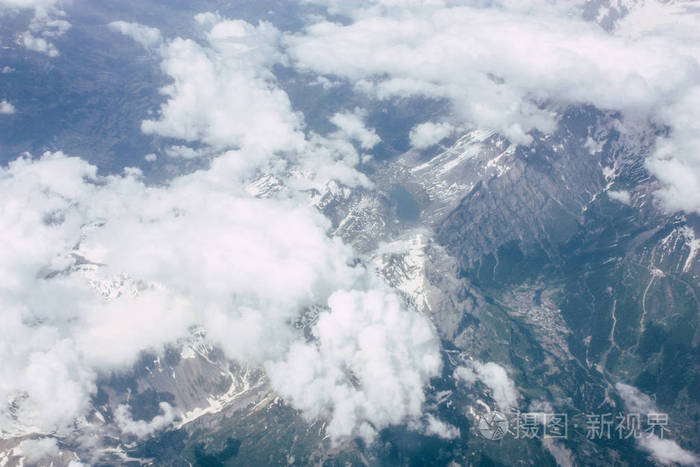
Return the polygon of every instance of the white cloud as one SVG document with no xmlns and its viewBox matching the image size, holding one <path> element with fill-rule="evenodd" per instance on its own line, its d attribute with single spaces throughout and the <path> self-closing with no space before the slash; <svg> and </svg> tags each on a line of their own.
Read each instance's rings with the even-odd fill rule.
<svg viewBox="0 0 700 467">
<path fill-rule="evenodd" d="M 454 377 L 460 379 L 469 386 L 470 386 L 479 380 L 479 376 L 477 374 L 472 368 L 459 366 L 455 369 L 454 373 Z"/>
<path fill-rule="evenodd" d="M 154 28 L 131 22 L 119 21 L 108 23 L 108 27 L 112 30 L 128 36 L 141 45 L 146 48 L 154 48 L 161 45 L 163 39 L 159 29 Z"/>
<path fill-rule="evenodd" d="M 573 460 L 573 455 L 570 449 L 567 448 L 564 444 L 548 438 L 542 439 L 542 443 L 545 448 L 552 456 L 560 467 L 572 467 L 576 465 Z"/>
<path fill-rule="evenodd" d="M 415 126 L 410 132 L 409 135 L 411 146 L 416 149 L 424 149 L 437 144 L 452 134 L 456 129 L 450 124 L 446 122 L 438 123 L 430 122 L 426 122 Z"/>
<path fill-rule="evenodd" d="M 437 436 L 444 439 L 455 439 L 460 437 L 460 430 L 449 423 L 444 422 L 429 414 L 427 417 L 426 426 L 423 432 L 429 436 Z"/>
<path fill-rule="evenodd" d="M 398 296 L 392 293 L 379 289 L 368 292 L 352 291 L 336 291 L 328 301 L 330 310 L 321 314 L 315 330 L 318 343 L 295 343 L 284 362 L 268 364 L 267 370 L 273 384 L 282 395 L 311 418 L 328 417 L 327 433 L 336 440 L 359 436 L 370 442 L 379 430 L 391 424 L 398 424 L 407 417 L 421 417 L 424 393 L 414 389 L 422 386 L 428 378 L 437 375 L 441 367 L 441 361 L 438 355 L 439 344 L 431 327 L 421 314 L 403 312 Z"/>
<path fill-rule="evenodd" d="M 683 210 L 689 212 L 700 212 L 700 161 L 696 160 L 697 150 L 700 145 L 700 137 L 695 132 L 687 131 L 682 139 L 660 139 L 657 144 L 657 149 L 655 153 L 647 162 L 647 166 L 650 170 L 665 185 L 656 194 L 670 210 Z M 693 118 L 687 112 L 683 118 Z"/>
<path fill-rule="evenodd" d="M 610 198 L 624 204 L 629 205 L 631 201 L 631 197 L 629 192 L 624 190 L 611 190 L 607 192 L 607 193 Z"/>
<path fill-rule="evenodd" d="M 170 157 L 177 158 L 189 159 L 193 159 L 205 156 L 211 153 L 211 151 L 207 149 L 195 149 L 188 146 L 182 145 L 174 145 L 169 147 L 165 149 L 166 154 Z"/>
<path fill-rule="evenodd" d="M 246 153 L 236 163 L 253 171 L 267 165 L 267 170 L 285 169 L 290 162 L 296 162 L 303 176 L 292 182 L 296 188 L 321 188 L 332 178 L 345 184 L 369 186 L 368 178 L 352 168 L 360 161 L 360 156 L 349 140 L 357 140 L 363 148 L 379 141 L 374 130 L 365 128 L 360 111 L 336 114 L 333 118 L 340 130 L 327 137 L 304 133 L 303 116 L 293 110 L 287 94 L 278 87 L 270 69 L 273 65 L 284 62 L 285 58 L 279 48 L 280 33 L 270 23 L 261 22 L 257 27 L 242 21 L 225 19 L 213 13 L 203 13 L 195 17 L 205 40 L 205 44 L 179 38 L 164 41 L 158 52 L 163 59 L 161 67 L 174 81 L 160 91 L 170 98 L 161 106 L 159 119 L 142 121 L 143 132 L 205 144 L 197 149 L 177 143 L 166 150 L 168 156 L 188 158 L 210 156 L 227 148 L 239 148 Z"/>
<path fill-rule="evenodd" d="M 637 441 L 639 447 L 643 450 L 650 453 L 656 461 L 666 465 L 676 463 L 682 465 L 698 465 L 700 462 L 700 457 L 691 452 L 680 447 L 677 442 L 669 439 L 663 439 L 656 434 L 649 436 L 645 433 Z M 623 383 L 618 383 L 614 386 L 622 398 L 628 411 L 632 413 L 647 415 L 650 413 L 660 413 L 656 404 L 651 398 L 634 387 Z"/>
<path fill-rule="evenodd" d="M 700 458 L 691 452 L 682 448 L 674 441 L 667 439 L 662 439 L 656 435 L 649 437 L 641 437 L 638 442 L 642 449 L 648 452 L 653 456 L 655 460 L 664 465 L 678 464 L 683 465 L 698 465 L 700 462 Z"/>
<path fill-rule="evenodd" d="M 55 57 L 59 55 L 58 49 L 50 42 L 43 37 L 36 36 L 29 31 L 25 31 L 20 38 L 20 43 L 26 48 L 33 51 L 46 54 L 51 57 Z"/>
<path fill-rule="evenodd" d="M 5 247 L 0 252 L 0 317 L 8 337 L 0 342 L 0 399 L 15 406 L 0 405 L 0 428 L 15 435 L 31 431 L 66 433 L 75 417 L 87 413 L 98 375 L 130 367 L 142 350 L 159 350 L 197 325 L 232 359 L 269 369 L 273 387 L 309 417 L 330 417 L 328 432 L 336 442 L 353 435 L 371 439 L 380 427 L 422 416 L 423 387 L 440 369 L 439 341 L 428 317 L 403 308 L 399 298 L 362 265 L 353 265 L 357 254 L 340 240 L 328 237 L 330 222 L 312 205 L 305 190 L 336 178 L 347 184 L 364 184 L 367 180 L 353 168 L 360 157 L 345 137 L 322 137 L 301 132 L 301 118 L 292 109 L 286 94 L 277 87 L 268 68 L 279 61 L 275 42 L 278 32 L 265 22 L 257 26 L 201 14 L 196 20 L 206 29 L 204 45 L 180 38 L 165 41 L 159 49 L 165 71 L 174 78 L 159 119 L 144 122 L 144 130 L 192 141 L 207 149 L 212 157 L 210 166 L 155 187 L 146 184 L 139 169 L 126 169 L 122 175 L 98 176 L 96 166 L 60 153 L 47 153 L 37 160 L 25 156 L 0 169 L 0 239 Z M 262 173 L 279 178 L 281 188 L 270 198 L 254 198 L 245 188 Z M 325 308 L 312 330 L 316 340 L 310 342 L 293 324 L 303 312 Z M 125 413 L 121 424 L 137 435 L 153 427 L 132 424 Z"/>
<path fill-rule="evenodd" d="M 176 38 L 165 42 L 159 49 L 163 71 L 173 79 L 173 83 L 160 90 L 170 99 L 161 107 L 158 119 L 144 121 L 141 128 L 145 132 L 192 142 L 199 141 L 218 148 L 256 147 L 260 155 L 269 155 L 276 151 L 296 151 L 304 144 L 301 116 L 292 110 L 288 96 L 275 85 L 275 78 L 268 68 L 284 59 L 277 46 L 280 36 L 279 31 L 269 23 L 262 22 L 257 26 L 238 20 L 227 20 L 212 14 L 197 15 L 197 20 L 204 31 L 205 43 L 201 44 L 191 39 Z M 150 46 L 161 36 L 151 28 L 133 23 L 113 23 L 116 30 L 136 38 L 140 43 Z"/>
<path fill-rule="evenodd" d="M 564 2 L 554 5 L 548 1 L 512 2 L 447 1 L 421 2 L 411 0 L 351 1 L 320 0 L 313 1 L 350 18 L 348 24 L 321 20 L 308 26 L 304 34 L 290 35 L 284 40 L 297 68 L 355 82 L 357 88 L 377 98 L 416 96 L 450 100 L 455 117 L 470 125 L 499 131 L 517 144 L 529 144 L 532 129 L 549 133 L 555 128 L 558 108 L 571 104 L 591 104 L 603 109 L 618 110 L 631 119 L 670 127 L 669 141 L 659 141 L 659 150 L 649 161 L 648 166 L 664 185 L 658 194 L 668 210 L 700 211 L 700 77 L 696 71 L 700 63 L 700 10 L 685 2 L 664 2 L 652 0 L 630 4 L 630 11 L 610 32 L 581 18 L 583 2 Z"/>
<path fill-rule="evenodd" d="M 565 445 L 558 440 L 548 437 L 543 437 L 541 440 L 544 447 L 554 458 L 558 466 L 565 467 L 571 467 L 575 465 L 573 454 Z M 530 405 L 528 413 L 535 416 L 535 418 L 540 425 L 545 425 L 547 420 L 547 414 L 553 414 L 557 413 L 550 402 L 541 400 L 535 400 Z"/>
<path fill-rule="evenodd" d="M 13 455 L 23 457 L 26 464 L 31 465 L 38 465 L 43 461 L 51 462 L 51 459 L 59 455 L 60 453 L 57 442 L 55 438 L 41 438 L 37 439 L 27 439 L 22 441 L 14 450 Z"/>
<path fill-rule="evenodd" d="M 368 129 L 365 125 L 364 120 L 365 116 L 358 108 L 353 112 L 342 112 L 334 114 L 330 120 L 340 131 L 340 136 L 358 142 L 361 148 L 367 150 L 372 148 L 381 141 L 381 140 L 374 129 Z"/>
<path fill-rule="evenodd" d="M 5 100 L 1 100 L 3 101 L 0 101 L 0 115 L 10 115 L 15 113 L 15 106 L 9 102 Z"/>
<path fill-rule="evenodd" d="M 632 413 L 646 414 L 652 412 L 657 412 L 658 410 L 654 401 L 647 395 L 638 390 L 636 387 L 622 383 L 616 383 L 615 388 L 622 398 L 624 400 L 626 408 Z"/>
<path fill-rule="evenodd" d="M 469 385 L 473 385 L 476 381 L 480 381 L 491 390 L 491 396 L 494 400 L 501 411 L 506 411 L 509 409 L 517 407 L 519 394 L 515 385 L 508 375 L 504 367 L 494 362 L 490 362 L 484 363 L 476 361 L 472 361 L 466 366 L 460 366 L 455 369 L 454 376 Z"/>
<path fill-rule="evenodd" d="M 229 357 L 254 365 L 266 364 L 277 370 L 307 364 L 317 372 L 309 382 L 301 372 L 293 372 L 285 379 L 271 377 L 276 389 L 311 416 L 334 416 L 328 430 L 334 438 L 356 433 L 371 438 L 370 424 L 376 427 L 420 415 L 424 384 L 439 368 L 438 340 L 426 316 L 401 309 L 398 298 L 371 279 L 371 272 L 352 266 L 353 251 L 325 234 L 330 224 L 317 210 L 294 199 L 252 199 L 237 180 L 236 159 L 244 156 L 231 150 L 213 161 L 211 169 L 177 178 L 161 189 L 144 185 L 138 171 L 97 179 L 96 168 L 81 160 L 49 153 L 40 160 L 20 159 L 1 173 L 3 251 L 0 257 L 0 277 L 6 286 L 0 294 L 2 321 L 9 336 L 0 343 L 0 398 L 14 403 L 15 421 L 4 406 L 0 411 L 1 427 L 12 430 L 17 424 L 43 431 L 60 431 L 87 410 L 97 373 L 129 366 L 143 349 L 157 349 L 187 332 L 191 325 L 203 326 L 212 342 L 220 346 Z M 330 305 L 316 326 L 319 345 L 306 344 L 302 333 L 291 324 L 309 305 Z M 126 273 L 139 293 L 121 294 L 106 302 L 89 284 L 92 279 L 105 281 Z M 87 276 L 75 264 L 73 253 L 104 265 Z M 356 389 L 352 378 L 338 379 L 350 367 L 362 384 Z M 328 383 L 338 390 L 328 399 Z M 297 360 L 300 351 L 314 359 Z M 290 390 L 301 387 L 303 400 Z M 385 390 L 395 391 L 387 399 Z"/>
<path fill-rule="evenodd" d="M 65 18 L 66 14 L 61 8 L 65 5 L 71 3 L 70 0 L 0 0 L 0 7 L 10 11 L 32 10 L 33 14 L 27 29 L 18 36 L 18 43 L 31 50 L 45 54 L 51 57 L 59 56 L 59 52 L 52 40 L 65 34 L 71 26 Z"/>
<path fill-rule="evenodd" d="M 154 416 L 150 421 L 140 420 L 136 421 L 132 419 L 128 406 L 124 405 L 119 405 L 115 411 L 115 420 L 122 432 L 133 435 L 139 438 L 144 438 L 149 436 L 155 432 L 169 427 L 177 417 L 175 410 L 171 405 L 166 402 L 162 402 L 159 404 L 162 414 Z"/>
</svg>

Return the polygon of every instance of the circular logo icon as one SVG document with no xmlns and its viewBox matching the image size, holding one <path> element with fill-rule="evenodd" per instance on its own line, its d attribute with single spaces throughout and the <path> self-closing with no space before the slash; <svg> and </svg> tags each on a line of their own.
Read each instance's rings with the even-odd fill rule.
<svg viewBox="0 0 700 467">
<path fill-rule="evenodd" d="M 509 423 L 505 416 L 499 412 L 495 411 L 482 415 L 479 420 L 478 427 L 479 433 L 485 438 L 489 440 L 499 440 L 503 438 L 508 431 Z"/>
</svg>

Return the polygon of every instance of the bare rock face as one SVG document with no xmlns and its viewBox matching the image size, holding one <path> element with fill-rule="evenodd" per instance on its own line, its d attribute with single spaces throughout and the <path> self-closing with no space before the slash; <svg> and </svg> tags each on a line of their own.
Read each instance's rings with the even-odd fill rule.
<svg viewBox="0 0 700 467">
<path fill-rule="evenodd" d="M 660 186 L 645 168 L 645 159 L 653 149 L 654 130 L 621 134 L 616 116 L 585 108 L 570 108 L 561 119 L 558 130 L 549 136 L 538 136 L 529 148 L 511 146 L 494 133 L 471 131 L 431 157 L 409 152 L 377 172 L 383 186 L 400 184 L 410 191 L 421 207 L 420 230 L 404 235 L 378 249 L 375 261 L 380 272 L 405 296 L 408 305 L 431 315 L 447 348 L 458 349 L 459 358 L 446 358 L 454 366 L 463 358 L 498 361 L 508 367 L 525 398 L 555 401 L 562 410 L 624 410 L 613 387 L 622 380 L 639 386 L 647 393 L 656 394 L 661 407 L 677 421 L 673 434 L 685 446 L 697 450 L 695 435 L 679 428 L 693 425 L 700 403 L 695 381 L 681 368 L 691 368 L 689 374 L 697 374 L 700 362 L 695 358 L 699 343 L 698 218 L 694 215 L 668 215 L 655 203 L 653 194 Z M 603 459 L 612 454 L 607 447 L 591 445 L 584 456 Z M 583 441 L 583 433 L 572 433 Z"/>
</svg>

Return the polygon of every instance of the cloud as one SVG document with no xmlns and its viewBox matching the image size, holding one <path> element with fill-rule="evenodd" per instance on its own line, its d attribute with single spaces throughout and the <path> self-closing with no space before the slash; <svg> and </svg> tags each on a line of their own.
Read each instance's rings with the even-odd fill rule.
<svg viewBox="0 0 700 467">
<path fill-rule="evenodd" d="M 18 36 L 18 43 L 31 50 L 54 57 L 59 55 L 59 51 L 51 41 L 63 35 L 70 29 L 71 25 L 65 18 L 67 14 L 60 8 L 71 1 L 53 0 L 0 0 L 0 7 L 9 11 L 32 10 L 33 14 L 27 29 Z"/>
<path fill-rule="evenodd" d="M 658 411 L 656 404 L 649 396 L 643 393 L 633 386 L 622 383 L 616 383 L 615 388 L 625 402 L 625 405 L 630 412 L 635 413 L 644 414 Z"/>
<path fill-rule="evenodd" d="M 368 292 L 354 291 L 337 291 L 329 299 L 329 311 L 321 314 L 315 330 L 317 343 L 295 343 L 285 361 L 267 365 L 268 375 L 279 393 L 311 418 L 329 417 L 327 433 L 336 440 L 359 436 L 368 441 L 374 439 L 378 430 L 399 423 L 407 417 L 421 417 L 424 394 L 414 388 L 422 386 L 423 382 L 439 373 L 441 363 L 438 353 L 439 344 L 431 328 L 421 315 L 404 312 L 397 296 L 392 292 L 377 289 Z"/>
<path fill-rule="evenodd" d="M 174 408 L 166 402 L 161 402 L 159 406 L 162 412 L 162 415 L 157 415 L 149 421 L 142 420 L 134 421 L 131 416 L 128 406 L 124 405 L 119 405 L 115 411 L 115 420 L 122 432 L 133 435 L 139 438 L 145 438 L 158 431 L 168 427 L 175 421 L 177 417 Z"/>
<path fill-rule="evenodd" d="M 674 441 L 667 439 L 662 439 L 655 435 L 651 437 L 643 437 L 638 440 L 639 444 L 642 449 L 648 452 L 653 456 L 655 460 L 665 465 L 675 464 L 686 465 L 698 465 L 700 462 L 700 458 L 691 452 L 682 448 Z"/>
<path fill-rule="evenodd" d="M 364 115 L 358 108 L 353 112 L 342 112 L 334 114 L 330 120 L 340 130 L 340 136 L 358 142 L 361 148 L 367 150 L 372 148 L 381 141 L 375 130 L 366 128 L 364 121 Z"/>
<path fill-rule="evenodd" d="M 470 367 L 464 367 L 460 366 L 455 369 L 454 373 L 454 377 L 460 379 L 469 386 L 480 380 L 477 373 Z"/>
<path fill-rule="evenodd" d="M 174 82 L 160 91 L 169 98 L 161 108 L 157 119 L 146 120 L 141 124 L 144 132 L 193 142 L 198 141 L 217 148 L 256 147 L 260 155 L 268 155 L 278 151 L 296 151 L 304 144 L 301 116 L 293 110 L 287 94 L 276 86 L 270 67 L 283 61 L 283 56 L 277 48 L 281 33 L 269 23 L 262 22 L 255 26 L 241 20 L 228 20 L 209 13 L 197 15 L 197 22 L 203 30 L 204 44 L 188 39 L 176 38 L 164 42 L 157 52 L 162 56 L 162 69 Z M 151 28 L 133 23 L 113 22 L 113 29 L 133 37 L 143 45 L 151 47 L 160 39 L 160 33 Z"/>
<path fill-rule="evenodd" d="M 182 145 L 174 145 L 169 147 L 165 149 L 166 154 L 170 157 L 177 158 L 189 159 L 193 159 L 206 156 L 207 155 L 211 155 L 211 151 L 208 149 L 194 149 L 188 146 Z"/>
<path fill-rule="evenodd" d="M 504 367 L 494 362 L 483 363 L 476 361 L 472 361 L 466 366 L 460 366 L 455 369 L 454 376 L 470 386 L 479 380 L 491 390 L 491 396 L 500 410 L 505 411 L 517 407 L 519 394 L 514 383 L 508 375 Z"/>
<path fill-rule="evenodd" d="M 108 27 L 112 30 L 128 36 L 141 45 L 146 48 L 154 48 L 160 45 L 163 39 L 159 29 L 154 28 L 131 22 L 119 21 L 108 23 Z"/>
<path fill-rule="evenodd" d="M 16 109 L 14 105 L 5 100 L 1 100 L 3 101 L 0 101 L 0 115 L 9 115 L 14 114 Z"/>
<path fill-rule="evenodd" d="M 143 132 L 199 144 L 197 149 L 177 143 L 165 150 L 169 156 L 188 158 L 211 156 L 226 149 L 238 149 L 246 153 L 237 163 L 251 170 L 283 170 L 291 163 L 295 163 L 303 176 L 293 181 L 298 189 L 322 189 L 329 180 L 334 179 L 346 185 L 370 185 L 368 178 L 353 168 L 361 159 L 351 142 L 358 141 L 361 147 L 376 144 L 378 138 L 375 131 L 365 128 L 361 111 L 339 113 L 332 118 L 340 129 L 327 137 L 311 133 L 305 135 L 303 116 L 294 110 L 286 93 L 278 87 L 270 67 L 287 61 L 278 44 L 282 34 L 269 23 L 262 22 L 255 26 L 240 20 L 229 20 L 212 13 L 202 13 L 194 17 L 204 39 L 203 43 L 188 39 L 177 38 L 164 40 L 158 51 L 162 59 L 161 68 L 174 82 L 160 90 L 169 99 L 161 106 L 158 118 L 141 122 Z M 148 30 L 148 27 L 130 23 L 129 30 Z M 126 32 L 121 28 L 115 28 L 119 32 Z"/>
<path fill-rule="evenodd" d="M 555 6 L 549 1 L 512 2 L 444 1 L 422 2 L 409 0 L 351 1 L 320 0 L 311 2 L 327 7 L 331 13 L 348 16 L 344 23 L 321 19 L 309 25 L 303 34 L 288 35 L 284 41 L 296 68 L 354 82 L 356 89 L 378 99 L 417 96 L 451 101 L 453 116 L 466 125 L 496 130 L 518 144 L 530 144 L 532 130 L 549 133 L 556 127 L 559 109 L 568 105 L 589 104 L 605 110 L 621 111 L 628 125 L 644 124 L 670 128 L 669 138 L 659 141 L 659 150 L 648 160 L 648 168 L 664 185 L 657 195 L 667 209 L 700 212 L 700 78 L 700 11 L 688 3 L 651 0 L 627 5 L 627 14 L 613 22 L 608 31 L 585 19 L 585 2 L 563 2 Z"/>
<path fill-rule="evenodd" d="M 128 168 L 122 174 L 101 176 L 89 162 L 57 152 L 36 158 L 26 155 L 0 168 L 0 239 L 5 247 L 0 252 L 0 318 L 8 336 L 0 342 L 0 401 L 0 425 L 4 434 L 19 435 L 29 432 L 68 434 L 75 418 L 87 413 L 99 376 L 130 368 L 143 350 L 159 351 L 197 325 L 230 359 L 268 369 L 274 389 L 309 418 L 328 417 L 328 434 L 337 442 L 356 435 L 371 440 L 381 427 L 421 417 L 425 384 L 440 370 L 439 340 L 427 316 L 405 309 L 398 297 L 367 268 L 356 262 L 356 253 L 339 239 L 329 237 L 330 223 L 311 202 L 306 189 L 337 179 L 352 186 L 367 184 L 354 167 L 360 158 L 345 134 L 326 137 L 302 132 L 302 122 L 268 69 L 281 59 L 275 44 L 279 33 L 267 23 L 256 26 L 207 14 L 196 17 L 204 32 L 204 43 L 180 38 L 165 40 L 157 50 L 173 83 L 164 90 L 168 97 L 157 119 L 144 122 L 144 130 L 193 142 L 207 150 L 212 159 L 207 167 L 152 187 L 138 169 Z M 270 196 L 253 197 L 245 188 L 263 174 L 279 180 L 279 190 Z M 123 429 L 142 437 L 156 425 L 133 422 L 123 410 L 120 414 Z M 294 324 L 304 313 L 319 312 L 318 322 L 310 328 L 312 342 Z M 173 414 L 166 407 L 156 426 L 164 425 Z"/>
<path fill-rule="evenodd" d="M 571 450 L 558 440 L 548 437 L 543 437 L 541 440 L 544 448 L 552 455 L 556 461 L 558 466 L 565 467 L 570 467 L 576 465 L 574 461 L 573 454 Z M 547 420 L 547 414 L 553 414 L 557 413 L 550 402 L 541 400 L 535 400 L 530 405 L 528 413 L 534 416 L 538 423 L 544 426 Z"/>
<path fill-rule="evenodd" d="M 9 336 L 0 343 L 0 397 L 12 402 L 14 416 L 3 406 L 0 426 L 62 432 L 76 416 L 86 413 L 98 374 L 128 367 L 143 349 L 156 349 L 186 334 L 192 325 L 204 327 L 210 340 L 235 360 L 271 368 L 273 386 L 295 406 L 314 416 L 330 416 L 329 434 L 337 438 L 358 434 L 370 439 L 375 428 L 421 414 L 424 383 L 440 369 L 439 344 L 428 318 L 402 308 L 397 297 L 372 280 L 372 272 L 352 265 L 353 250 L 325 234 L 330 224 L 316 209 L 293 199 L 252 199 L 236 181 L 235 160 L 243 154 L 228 152 L 213 161 L 211 169 L 175 179 L 165 187 L 147 187 L 135 169 L 121 176 L 97 177 L 96 168 L 81 160 L 51 153 L 37 160 L 19 159 L 0 173 L 0 192 L 4 197 L 2 223 L 3 252 L 0 261 L 2 319 Z M 329 306 L 314 329 L 318 344 L 309 344 L 293 323 L 310 306 Z M 108 301 L 90 283 L 107 284 L 121 276 L 133 293 L 112 294 Z M 282 379 L 278 372 L 303 365 L 315 369 L 310 381 L 303 372 L 290 372 Z M 76 257 L 103 266 L 79 266 Z M 291 388 L 300 388 L 301 398 Z"/>
<path fill-rule="evenodd" d="M 427 422 L 424 431 L 425 434 L 429 436 L 437 436 L 444 439 L 455 439 L 460 437 L 460 430 L 452 425 L 442 421 L 429 414 L 427 417 Z"/>
<path fill-rule="evenodd" d="M 59 447 L 55 438 L 41 438 L 37 439 L 27 439 L 22 441 L 13 451 L 13 455 L 18 456 L 23 456 L 24 462 L 30 465 L 39 465 L 40 462 L 45 461 L 51 461 L 51 459 L 57 457 L 60 453 Z"/>
<path fill-rule="evenodd" d="M 450 124 L 446 122 L 438 123 L 426 122 L 415 126 L 410 132 L 409 135 L 411 146 L 416 149 L 425 149 L 438 143 L 452 134 L 456 129 Z"/>
<path fill-rule="evenodd" d="M 655 460 L 663 464 L 698 465 L 700 462 L 700 457 L 691 452 L 680 447 L 677 442 L 669 439 L 663 439 L 654 433 L 649 437 L 646 433 L 637 440 L 639 448 L 651 454 Z M 651 398 L 634 387 L 623 383 L 616 383 L 615 387 L 619 394 L 622 398 L 628 411 L 631 413 L 646 415 L 652 413 L 660 413 L 659 409 L 656 404 Z"/>
<path fill-rule="evenodd" d="M 611 190 L 607 192 L 607 193 L 610 198 L 619 202 L 625 204 L 629 205 L 631 201 L 631 197 L 629 191 L 619 190 Z"/>
<path fill-rule="evenodd" d="M 542 443 L 545 448 L 552 456 L 560 467 L 571 467 L 576 465 L 573 460 L 573 455 L 570 449 L 567 448 L 564 444 L 548 438 L 542 439 Z"/>
<path fill-rule="evenodd" d="M 451 424 L 441 420 L 432 414 L 426 414 L 425 416 L 419 419 L 413 419 L 409 421 L 407 425 L 410 430 L 416 431 L 428 436 L 438 437 L 447 440 L 452 440 L 460 437 L 461 433 L 459 429 Z"/>
</svg>

